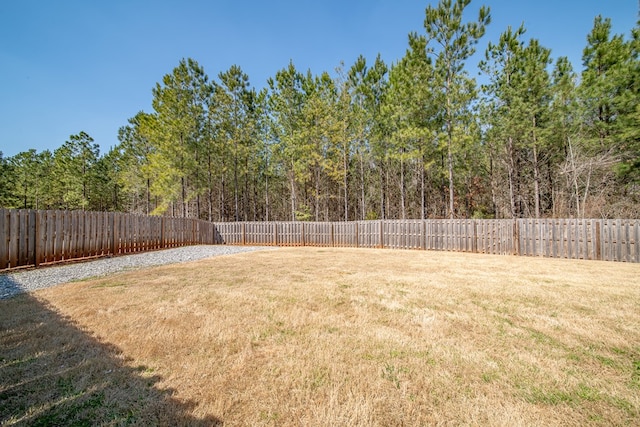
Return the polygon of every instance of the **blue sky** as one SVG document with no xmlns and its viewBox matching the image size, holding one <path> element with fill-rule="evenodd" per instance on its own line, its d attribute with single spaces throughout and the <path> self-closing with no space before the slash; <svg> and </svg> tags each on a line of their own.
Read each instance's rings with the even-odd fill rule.
<svg viewBox="0 0 640 427">
<path fill-rule="evenodd" d="M 334 70 L 343 61 L 348 68 L 361 53 L 371 62 L 379 52 L 386 63 L 395 62 L 403 56 L 407 46 L 407 34 L 412 31 L 423 32 L 424 10 L 428 4 L 437 5 L 437 0 L 355 0 L 293 1 L 183 0 L 179 1 L 149 0 L 70 1 L 2 0 L 0 4 L 0 149 L 6 157 L 31 148 L 55 150 L 72 135 L 84 130 L 99 144 L 103 153 L 118 143 L 116 131 L 140 110 L 151 112 L 152 88 L 184 58 L 191 57 L 201 64 L 211 79 L 236 63 L 247 73 L 253 86 L 263 88 L 267 79 L 292 61 L 300 71 L 310 70 L 315 74 Z M 581 70 L 581 54 L 597 14 L 612 18 L 614 32 L 628 37 L 638 18 L 638 0 L 473 0 L 467 15 L 472 19 L 482 4 L 491 7 L 492 23 L 477 47 L 478 53 L 469 62 L 469 69 L 473 72 L 489 41 L 495 41 L 508 25 L 518 27 L 523 21 L 527 30 L 524 39 L 537 38 L 545 46 L 551 48 L 553 57 L 568 56 L 577 70 Z"/>
</svg>

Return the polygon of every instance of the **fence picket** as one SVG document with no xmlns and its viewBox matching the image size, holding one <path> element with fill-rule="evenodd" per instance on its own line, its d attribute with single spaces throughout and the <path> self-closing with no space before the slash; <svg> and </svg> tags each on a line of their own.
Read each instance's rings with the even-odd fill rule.
<svg viewBox="0 0 640 427">
<path fill-rule="evenodd" d="M 9 263 L 8 248 L 10 239 L 9 226 L 9 218 L 10 212 L 4 209 L 0 209 L 0 269 L 5 269 L 9 267 Z"/>
<path fill-rule="evenodd" d="M 44 252 L 45 248 L 44 245 L 45 215 L 45 211 L 34 211 L 34 222 L 33 226 L 35 231 L 34 235 L 33 260 L 35 266 L 38 267 L 44 260 Z"/>
</svg>

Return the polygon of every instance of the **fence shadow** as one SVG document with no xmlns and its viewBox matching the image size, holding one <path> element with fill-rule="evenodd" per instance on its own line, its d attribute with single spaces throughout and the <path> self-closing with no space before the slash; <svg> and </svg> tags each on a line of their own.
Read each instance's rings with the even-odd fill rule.
<svg viewBox="0 0 640 427">
<path fill-rule="evenodd" d="M 145 366 L 131 366 L 130 360 L 114 346 L 100 342 L 74 325 L 71 320 L 62 317 L 43 302 L 28 294 L 23 294 L 0 300 L 0 425 L 89 425 L 102 424 L 115 425 L 130 424 L 157 425 L 220 426 L 222 421 L 213 417 L 198 419 L 190 415 L 197 402 L 179 400 L 174 396 L 175 390 L 158 388 L 157 383 L 161 378 Z"/>
</svg>

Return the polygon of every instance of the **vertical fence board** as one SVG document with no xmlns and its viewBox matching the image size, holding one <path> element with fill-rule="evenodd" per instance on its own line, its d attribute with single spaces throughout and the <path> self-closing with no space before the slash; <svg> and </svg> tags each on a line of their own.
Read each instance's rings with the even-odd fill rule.
<svg viewBox="0 0 640 427">
<path fill-rule="evenodd" d="M 625 243 L 625 261 L 627 262 L 631 262 L 632 260 L 631 243 L 630 239 L 631 235 L 630 230 L 630 225 L 629 221 L 625 221 L 624 231 Z"/>
<path fill-rule="evenodd" d="M 46 216 L 46 211 L 38 210 L 40 211 L 36 211 L 36 227 L 35 266 L 37 267 L 45 261 L 45 250 Z"/>
<path fill-rule="evenodd" d="M 589 222 L 585 219 L 580 219 L 579 222 L 579 230 L 580 236 L 579 240 L 581 256 L 581 259 L 588 260 L 591 256 L 589 245 Z"/>
<path fill-rule="evenodd" d="M 89 256 L 97 256 L 97 213 L 93 212 L 88 212 L 89 224 Z"/>
<path fill-rule="evenodd" d="M 575 228 L 575 222 L 572 218 L 567 221 L 567 257 L 570 259 L 574 257 L 574 250 Z"/>
<path fill-rule="evenodd" d="M 84 242 L 85 240 L 84 256 L 89 257 L 93 255 L 92 246 L 92 233 L 93 235 L 92 212 L 83 212 L 83 215 L 85 223 L 85 237 Z"/>
<path fill-rule="evenodd" d="M 640 262 L 640 221 L 636 220 L 632 222 L 634 222 L 633 234 L 634 246 L 634 255 L 633 262 L 637 262 L 636 263 Z"/>
<path fill-rule="evenodd" d="M 623 261 L 622 254 L 622 242 L 621 221 L 619 220 L 614 220 L 615 226 L 615 238 L 616 256 L 615 261 Z"/>
<path fill-rule="evenodd" d="M 18 211 L 12 210 L 10 213 L 9 224 L 10 236 L 12 236 L 9 243 L 9 263 L 12 268 L 19 266 L 18 261 L 18 252 L 19 234 Z"/>
<path fill-rule="evenodd" d="M 51 262 L 55 261 L 54 246 L 54 238 L 55 234 L 54 227 L 54 217 L 55 211 L 45 211 L 45 218 L 44 222 L 46 222 L 45 252 L 46 253 L 45 258 L 46 262 Z"/>
<path fill-rule="evenodd" d="M 28 252 L 27 254 L 28 247 L 27 242 L 28 230 L 27 226 L 28 210 L 18 210 L 18 225 L 19 241 L 17 249 L 18 253 L 18 265 L 27 265 L 28 261 Z"/>
<path fill-rule="evenodd" d="M 37 249 L 36 251 L 37 243 L 37 212 L 34 210 L 29 210 L 27 214 L 27 261 L 26 259 L 27 265 L 37 265 Z"/>
<path fill-rule="evenodd" d="M 84 232 L 84 219 L 80 212 L 74 211 L 72 214 L 72 219 L 75 224 L 75 229 L 73 233 L 74 239 L 74 245 L 75 251 L 72 256 L 75 258 L 80 258 L 83 256 Z"/>
<path fill-rule="evenodd" d="M 58 261 L 64 259 L 71 259 L 76 257 L 75 254 L 76 249 L 75 234 L 77 231 L 73 222 L 74 218 L 72 212 L 57 210 L 54 211 L 51 223 L 52 229 L 52 254 L 53 258 L 52 261 Z"/>
<path fill-rule="evenodd" d="M 94 242 L 94 246 L 95 256 L 99 256 L 103 255 L 102 235 L 105 229 L 103 218 L 105 213 L 97 212 L 95 214 L 95 221 L 96 227 L 94 235 L 95 240 Z"/>
<path fill-rule="evenodd" d="M 86 213 L 82 211 L 78 212 L 80 234 L 79 239 L 79 258 L 88 257 L 88 217 Z"/>
<path fill-rule="evenodd" d="M 9 231 L 9 211 L 4 209 L 0 209 L 0 269 L 5 269 L 9 267 L 9 261 L 8 248 L 11 235 Z"/>
<path fill-rule="evenodd" d="M 76 211 L 71 212 L 72 216 L 72 221 L 74 229 L 72 233 L 73 241 L 73 246 L 74 250 L 72 254 L 72 258 L 81 258 L 83 255 L 84 229 L 84 223 L 83 218 L 80 212 Z"/>
<path fill-rule="evenodd" d="M 86 225 L 86 232 L 85 243 L 86 241 L 85 250 L 85 256 L 90 257 L 94 255 L 94 244 L 95 224 L 92 212 L 85 212 L 84 218 Z"/>
<path fill-rule="evenodd" d="M 605 237 L 606 243 L 607 241 L 605 259 L 612 262 L 614 258 L 613 253 L 613 238 L 611 222 L 610 220 L 604 220 Z"/>
</svg>

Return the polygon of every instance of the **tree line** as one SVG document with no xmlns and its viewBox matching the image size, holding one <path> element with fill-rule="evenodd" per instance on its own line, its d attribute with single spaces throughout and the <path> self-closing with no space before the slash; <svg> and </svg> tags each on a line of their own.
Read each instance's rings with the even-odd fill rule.
<svg viewBox="0 0 640 427">
<path fill-rule="evenodd" d="M 85 131 L 73 136 L 53 152 L 29 150 L 5 159 L 0 152 L 0 206 L 17 208 L 114 210 L 138 213 L 193 217 L 217 221 L 274 220 L 348 220 L 398 218 L 640 217 L 640 21 L 627 37 L 612 33 L 611 20 L 597 16 L 582 55 L 583 69 L 577 73 L 567 57 L 551 58 L 551 51 L 534 38 L 527 39 L 524 27 L 506 29 L 497 40 L 488 42 L 480 66 L 483 84 L 479 84 L 466 69 L 490 20 L 490 9 L 482 7 L 472 21 L 462 17 L 471 0 L 441 0 L 437 6 L 426 7 L 423 33 L 409 33 L 406 55 L 389 66 L 379 56 L 371 63 L 361 56 L 349 67 L 342 65 L 332 74 L 299 71 L 292 62 L 268 79 L 266 86 L 258 91 L 237 64 L 211 79 L 194 59 L 184 59 L 153 88 L 152 111 L 135 114 L 118 132 L 119 143 L 102 156 L 95 141 Z"/>
</svg>

